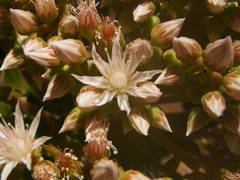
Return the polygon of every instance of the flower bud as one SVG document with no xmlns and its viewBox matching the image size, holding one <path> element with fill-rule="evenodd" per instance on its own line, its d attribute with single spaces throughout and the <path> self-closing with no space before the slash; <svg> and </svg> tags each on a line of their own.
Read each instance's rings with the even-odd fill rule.
<svg viewBox="0 0 240 180">
<path fill-rule="evenodd" d="M 68 115 L 65 120 L 63 125 L 59 132 L 59 134 L 64 132 L 71 131 L 79 129 L 82 125 L 82 122 L 80 122 L 80 118 L 82 118 L 83 117 L 85 113 L 81 111 L 78 107 L 75 107 Z"/>
<path fill-rule="evenodd" d="M 240 72 L 236 71 L 235 71 L 233 72 L 232 72 L 226 75 L 223 80 L 223 84 L 225 93 L 232 97 L 235 100 L 240 100 Z"/>
<path fill-rule="evenodd" d="M 101 159 L 101 160 L 95 163 L 91 171 L 92 180 L 118 180 L 119 178 L 118 166 L 111 160 L 105 159 Z"/>
<path fill-rule="evenodd" d="M 179 38 L 174 38 L 173 41 L 173 48 L 176 53 L 177 58 L 181 60 L 183 63 L 188 64 L 192 64 L 194 59 L 196 59 L 201 55 L 202 51 L 201 47 L 198 42 L 193 39 L 192 39 L 185 37 L 181 37 Z"/>
<path fill-rule="evenodd" d="M 78 34 L 79 30 L 79 24 L 78 20 L 75 16 L 71 15 L 67 15 L 69 16 L 64 16 L 62 20 L 60 21 L 59 26 L 59 31 L 64 35 L 69 36 L 73 36 Z"/>
<path fill-rule="evenodd" d="M 195 132 L 199 130 L 205 126 L 209 122 L 209 118 L 208 117 L 202 109 L 203 108 L 195 107 L 197 108 L 193 108 L 190 113 L 188 117 L 187 127 L 186 136 L 188 136 L 194 132 Z"/>
<path fill-rule="evenodd" d="M 153 14 L 155 10 L 155 6 L 154 3 L 146 1 L 145 2 L 138 4 L 138 6 L 134 9 L 133 14 L 133 18 L 135 22 L 142 22 L 146 20 Z"/>
<path fill-rule="evenodd" d="M 28 57 L 28 53 L 34 51 L 45 47 L 46 45 L 46 43 L 41 38 L 37 37 L 31 37 L 25 41 L 24 42 L 22 46 L 24 54 L 24 55 Z"/>
<path fill-rule="evenodd" d="M 54 74 L 50 79 L 50 81 L 48 85 L 47 90 L 43 98 L 43 101 L 59 98 L 63 96 L 69 92 L 70 88 L 69 79 L 63 74 Z"/>
<path fill-rule="evenodd" d="M 178 36 L 180 32 L 183 25 L 185 19 L 184 18 L 180 18 L 180 19 L 173 20 L 162 23 L 161 23 L 153 28 L 151 32 L 151 40 L 153 43 L 154 44 L 161 47 L 166 47 L 170 44 L 174 37 Z"/>
<path fill-rule="evenodd" d="M 24 58 L 22 53 L 15 49 L 14 49 L 10 50 L 10 51 L 5 58 L 1 67 L 0 70 L 1 71 L 5 70 L 18 68 L 20 66 L 24 63 Z"/>
<path fill-rule="evenodd" d="M 102 90 L 99 89 L 92 86 L 84 86 L 80 91 L 80 92 L 76 98 L 76 102 L 77 102 L 79 108 L 84 111 L 91 111 L 96 109 L 97 107 L 97 105 L 95 103 L 96 99 L 100 98 L 102 94 Z"/>
<path fill-rule="evenodd" d="M 54 0 L 33 0 L 33 1 L 37 15 L 43 22 L 48 22 L 48 23 L 54 20 L 58 15 L 58 8 L 57 8 Z"/>
<path fill-rule="evenodd" d="M 240 64 L 240 42 L 238 39 L 236 42 L 235 40 L 233 44 L 234 58 L 234 63 L 238 65 Z"/>
<path fill-rule="evenodd" d="M 126 51 L 129 56 L 131 57 L 131 56 L 140 61 L 142 62 L 139 64 L 144 64 L 148 63 L 150 59 L 153 55 L 153 51 L 150 43 L 149 42 L 149 41 L 141 39 L 137 39 L 127 45 Z"/>
<path fill-rule="evenodd" d="M 166 116 L 164 112 L 158 107 L 151 107 L 149 110 L 151 117 L 151 124 L 156 127 L 167 131 L 172 132 L 172 131 Z"/>
<path fill-rule="evenodd" d="M 168 86 L 176 85 L 180 83 L 184 80 L 184 75 L 183 71 L 180 67 L 176 66 L 170 66 L 166 67 L 158 78 L 156 79 L 154 83 L 156 84 Z"/>
<path fill-rule="evenodd" d="M 207 6 L 210 11 L 214 13 L 219 13 L 223 11 L 224 11 L 224 10 L 227 6 L 227 0 L 207 0 Z"/>
<path fill-rule="evenodd" d="M 34 164 L 33 171 L 33 178 L 36 180 L 57 180 L 59 175 L 59 172 L 55 164 L 50 161 L 46 160 L 45 160 L 38 162 L 35 166 Z"/>
<path fill-rule="evenodd" d="M 136 108 L 132 110 L 129 116 L 129 119 L 132 125 L 132 126 L 137 132 L 146 136 L 148 135 L 148 131 L 150 127 L 149 119 L 147 110 L 144 108 Z"/>
<path fill-rule="evenodd" d="M 209 92 L 202 97 L 201 99 L 203 107 L 203 108 L 208 115 L 213 118 L 217 118 L 223 115 L 223 113 L 226 108 L 225 100 L 221 93 L 217 91 L 212 91 L 214 92 Z"/>
<path fill-rule="evenodd" d="M 232 45 L 232 40 L 230 36 L 229 36 L 224 39 L 221 39 L 209 44 L 206 49 L 204 55 L 205 60 L 204 61 L 205 65 L 209 68 L 215 71 L 223 71 L 231 67 L 233 63 L 234 55 L 234 53 Z"/>
<path fill-rule="evenodd" d="M 35 15 L 32 13 L 31 12 L 18 9 L 10 9 L 11 17 L 11 22 L 15 29 L 21 34 L 30 34 L 35 31 L 36 31 L 37 25 L 37 23 Z"/>
<path fill-rule="evenodd" d="M 53 42 L 51 43 L 51 47 L 52 47 L 57 57 L 61 60 L 66 64 L 71 65 L 75 64 L 82 63 L 86 60 L 87 56 L 87 52 L 83 43 L 79 40 L 69 39 L 67 39 L 65 40 Z"/>
<path fill-rule="evenodd" d="M 151 180 L 151 179 L 141 173 L 141 172 L 133 170 L 130 170 L 126 172 L 121 179 L 122 180 Z"/>
<path fill-rule="evenodd" d="M 2 27 L 8 24 L 9 23 L 9 19 L 10 19 L 8 11 L 4 8 L 0 7 L 0 27 Z"/>
<path fill-rule="evenodd" d="M 46 47 L 44 48 L 43 48 L 33 51 L 27 53 L 26 56 L 32 59 L 33 61 L 41 66 L 47 67 L 51 67 L 59 65 L 60 61 L 56 56 L 54 52 L 51 48 Z"/>
</svg>

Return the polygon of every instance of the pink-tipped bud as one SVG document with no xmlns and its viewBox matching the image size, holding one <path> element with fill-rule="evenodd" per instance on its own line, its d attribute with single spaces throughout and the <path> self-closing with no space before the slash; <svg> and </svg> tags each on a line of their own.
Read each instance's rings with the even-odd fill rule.
<svg viewBox="0 0 240 180">
<path fill-rule="evenodd" d="M 111 160 L 105 159 L 101 159 L 101 160 L 95 163 L 91 171 L 92 180 L 117 180 L 119 179 L 119 175 L 118 168 L 117 164 L 115 163 Z"/>
<path fill-rule="evenodd" d="M 238 66 L 240 63 L 240 42 L 238 39 L 236 42 L 235 40 L 233 44 L 234 58 L 234 64 L 235 62 Z"/>
<path fill-rule="evenodd" d="M 87 56 L 87 51 L 84 45 L 80 40 L 71 39 L 67 39 L 65 40 L 53 42 L 51 43 L 51 47 L 52 47 L 57 57 L 61 60 L 66 64 L 71 65 L 82 63 L 86 60 Z"/>
<path fill-rule="evenodd" d="M 64 35 L 69 36 L 73 36 L 78 34 L 79 30 L 79 23 L 78 19 L 75 16 L 71 15 L 67 15 L 69 16 L 64 16 L 62 20 L 60 21 L 59 26 L 59 31 Z"/>
<path fill-rule="evenodd" d="M 162 23 L 161 23 L 153 28 L 151 32 L 151 39 L 154 44 L 159 46 L 161 47 L 165 47 L 169 45 L 173 39 L 174 37 L 178 36 L 180 32 L 184 22 L 185 18 L 181 18 L 179 19 L 173 20 Z"/>
<path fill-rule="evenodd" d="M 54 0 L 33 0 L 33 1 L 37 15 L 43 22 L 50 22 L 54 20 L 58 15 L 58 8 L 57 8 Z"/>
<path fill-rule="evenodd" d="M 129 119 L 132 125 L 132 126 L 137 132 L 146 136 L 148 135 L 148 131 L 150 127 L 150 122 L 147 110 L 143 108 L 136 108 L 132 110 L 129 116 Z"/>
<path fill-rule="evenodd" d="M 176 53 L 177 58 L 181 60 L 183 63 L 188 64 L 192 64 L 193 62 L 193 60 L 197 59 L 201 54 L 202 53 L 202 49 L 198 42 L 193 39 L 185 37 L 180 37 L 178 38 L 174 38 L 173 41 L 173 48 Z"/>
<path fill-rule="evenodd" d="M 37 23 L 35 15 L 32 13 L 31 12 L 18 9 L 10 9 L 11 17 L 11 22 L 15 29 L 21 34 L 30 34 L 35 31 L 36 31 L 37 25 Z"/>
<path fill-rule="evenodd" d="M 232 98 L 236 100 L 240 100 L 240 72 L 236 71 L 232 72 L 226 75 L 223 80 L 223 84 L 225 93 L 232 97 Z"/>
<path fill-rule="evenodd" d="M 214 13 L 219 13 L 223 11 L 224 11 L 224 10 L 227 6 L 227 0 L 207 0 L 207 6 L 210 11 Z"/>
<path fill-rule="evenodd" d="M 209 44 L 206 49 L 204 55 L 204 62 L 207 67 L 215 71 L 219 71 L 220 72 L 225 70 L 231 67 L 233 63 L 234 57 L 234 53 L 232 45 L 232 40 L 230 36 L 227 37 L 223 39 L 221 39 Z"/>
<path fill-rule="evenodd" d="M 168 86 L 176 85 L 180 83 L 184 80 L 184 74 L 182 68 L 181 68 L 177 66 L 169 66 L 165 68 L 159 77 L 158 77 L 154 83 L 156 84 Z"/>
<path fill-rule="evenodd" d="M 56 56 L 54 52 L 51 48 L 45 47 L 46 48 L 42 48 L 34 51 L 29 52 L 26 54 L 25 55 L 33 60 L 33 61 L 41 66 L 47 67 L 51 67 L 59 65 L 60 61 Z"/>
<path fill-rule="evenodd" d="M 223 115 L 224 110 L 225 112 L 226 107 L 225 100 L 221 93 L 217 91 L 212 91 L 214 92 L 209 92 L 206 94 L 201 98 L 202 104 L 204 110 L 209 116 L 213 118 L 217 118 Z"/>
<path fill-rule="evenodd" d="M 133 14 L 133 18 L 135 22 L 142 22 L 146 20 L 153 14 L 155 10 L 155 6 L 154 3 L 146 1 L 145 2 L 138 4 L 138 6 L 134 9 Z"/>
<path fill-rule="evenodd" d="M 141 39 L 137 39 L 132 42 L 130 42 L 127 46 L 126 51 L 128 55 L 128 56 L 133 57 L 141 62 L 140 64 L 144 64 L 148 63 L 150 59 L 153 55 L 153 51 L 151 45 L 149 41 Z"/>
<path fill-rule="evenodd" d="M 23 50 L 25 56 L 28 57 L 28 53 L 30 53 L 31 52 L 45 47 L 46 45 L 45 41 L 38 37 L 32 36 L 34 37 L 31 37 L 25 41 L 24 42 L 22 46 Z"/>
<path fill-rule="evenodd" d="M 35 166 L 34 164 L 33 171 L 33 178 L 36 180 L 57 180 L 59 175 L 59 172 L 55 164 L 50 161 L 46 160 L 45 160 L 38 162 Z"/>
<path fill-rule="evenodd" d="M 14 69 L 20 67 L 24 62 L 24 57 L 22 53 L 15 49 L 12 49 L 7 55 L 4 60 L 2 65 L 0 69 L 0 71 L 11 69 Z"/>
<path fill-rule="evenodd" d="M 130 170 L 126 172 L 121 179 L 122 180 L 152 180 L 146 176 L 145 175 L 138 171 L 132 170 Z"/>
</svg>

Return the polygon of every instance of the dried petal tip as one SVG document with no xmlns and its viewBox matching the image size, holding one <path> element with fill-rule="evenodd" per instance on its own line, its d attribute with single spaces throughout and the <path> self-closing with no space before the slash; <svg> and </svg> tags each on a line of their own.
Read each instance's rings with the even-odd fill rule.
<svg viewBox="0 0 240 180">
<path fill-rule="evenodd" d="M 51 43 L 51 47 L 52 47 L 57 57 L 61 60 L 66 64 L 70 65 L 82 63 L 86 60 L 87 56 L 87 51 L 83 43 L 79 40 L 69 39 L 65 39 L 67 40 L 56 41 Z"/>
<path fill-rule="evenodd" d="M 58 15 L 58 8 L 57 8 L 54 0 L 33 0 L 33 4 L 34 4 L 37 15 L 43 22 L 47 22 L 48 23 L 54 20 Z"/>
<path fill-rule="evenodd" d="M 214 13 L 219 13 L 223 11 L 224 11 L 224 10 L 227 6 L 227 0 L 207 0 L 207 6 L 210 11 Z"/>
<path fill-rule="evenodd" d="M 67 16 L 64 16 L 62 20 L 60 21 L 59 26 L 59 30 L 63 35 L 68 36 L 72 36 L 77 35 L 77 34 L 79 31 L 79 22 L 75 16 L 71 15 Z"/>
<path fill-rule="evenodd" d="M 11 50 L 10 51 L 5 58 L 3 63 L 0 69 L 0 71 L 4 71 L 5 70 L 18 68 L 20 66 L 24 63 L 24 58 L 22 52 L 18 52 L 17 50 L 13 49 Z"/>
<path fill-rule="evenodd" d="M 202 51 L 201 47 L 198 42 L 193 39 L 192 39 L 185 37 L 180 37 L 178 38 L 174 38 L 173 41 L 173 48 L 176 53 L 177 58 L 179 58 L 183 63 L 188 64 L 192 64 L 194 60 L 195 60 L 201 55 Z"/>
<path fill-rule="evenodd" d="M 11 22 L 15 29 L 21 34 L 30 34 L 35 31 L 37 27 L 37 23 L 35 15 L 29 11 L 26 11 L 18 9 L 10 9 L 11 17 Z"/>
<path fill-rule="evenodd" d="M 119 175 L 118 168 L 117 164 L 115 163 L 111 160 L 105 159 L 101 159 L 101 160 L 95 163 L 91 171 L 92 180 L 117 180 L 119 179 Z"/>
<path fill-rule="evenodd" d="M 203 108 L 208 115 L 213 118 L 217 118 L 223 115 L 224 110 L 226 109 L 225 100 L 221 93 L 217 91 L 212 91 L 214 92 L 209 92 L 203 96 L 201 100 L 202 102 Z"/>
<path fill-rule="evenodd" d="M 162 47 L 166 47 L 170 44 L 174 37 L 178 36 L 180 32 L 182 27 L 185 20 L 185 18 L 181 18 L 179 19 L 173 20 L 162 23 L 161 23 L 153 28 L 151 32 L 151 39 L 152 43 L 158 46 Z"/>
<path fill-rule="evenodd" d="M 233 72 L 232 72 L 226 75 L 223 80 L 223 84 L 225 93 L 232 97 L 235 100 L 240 100 L 240 72 L 236 71 L 235 71 Z"/>
<path fill-rule="evenodd" d="M 133 14 L 133 18 L 135 22 L 142 22 L 146 20 L 153 14 L 155 10 L 155 6 L 154 3 L 146 1 L 147 2 L 144 2 L 140 4 L 134 9 Z"/>
<path fill-rule="evenodd" d="M 223 71 L 231 67 L 233 63 L 234 57 L 234 53 L 232 45 L 232 40 L 230 36 L 229 36 L 224 39 L 221 39 L 209 44 L 206 49 L 204 55 L 204 62 L 207 67 L 215 71 Z"/>
<path fill-rule="evenodd" d="M 121 179 L 122 180 L 152 180 L 146 176 L 145 175 L 138 171 L 132 170 L 130 170 L 126 172 Z"/>
</svg>

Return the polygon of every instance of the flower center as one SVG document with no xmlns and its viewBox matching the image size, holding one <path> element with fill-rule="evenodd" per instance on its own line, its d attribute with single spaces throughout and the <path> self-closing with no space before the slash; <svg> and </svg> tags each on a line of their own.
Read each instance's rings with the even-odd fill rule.
<svg viewBox="0 0 240 180">
<path fill-rule="evenodd" d="M 110 80 L 110 84 L 111 84 L 113 88 L 117 89 L 121 89 L 126 87 L 127 85 L 128 80 L 126 74 L 122 72 L 113 72 L 113 74 L 111 76 Z"/>
</svg>

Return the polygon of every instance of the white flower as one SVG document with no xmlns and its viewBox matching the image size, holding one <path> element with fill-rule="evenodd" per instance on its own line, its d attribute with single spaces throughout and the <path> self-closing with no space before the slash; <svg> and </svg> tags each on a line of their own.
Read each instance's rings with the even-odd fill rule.
<svg viewBox="0 0 240 180">
<path fill-rule="evenodd" d="M 149 83 L 144 83 L 160 72 L 159 70 L 154 70 L 141 72 L 135 71 L 141 61 L 132 56 L 125 62 L 126 58 L 126 53 L 122 56 L 121 48 L 119 41 L 119 34 L 114 40 L 112 50 L 112 57 L 110 58 L 108 54 L 108 63 L 104 61 L 96 51 L 95 46 L 93 46 L 92 51 L 92 56 L 95 64 L 103 76 L 97 76 L 93 77 L 89 76 L 85 76 L 73 75 L 76 79 L 83 83 L 97 88 L 103 91 L 102 92 L 101 95 L 93 101 L 91 101 L 93 106 L 100 106 L 110 102 L 116 95 L 119 108 L 123 111 L 127 111 L 128 115 L 130 112 L 130 107 L 128 97 L 130 95 L 146 100 L 155 97 L 156 102 L 162 94 L 158 88 L 154 84 L 149 87 Z M 82 98 L 78 98 L 77 101 L 78 105 L 83 104 L 82 102 L 88 102 L 88 98 L 93 99 L 89 96 L 82 96 Z"/>
<path fill-rule="evenodd" d="M 19 107 L 19 104 L 16 105 L 15 116 L 15 127 L 9 125 L 3 120 L 4 124 L 0 123 L 0 165 L 5 164 L 1 174 L 1 180 L 6 180 L 8 176 L 12 170 L 18 163 L 22 162 L 26 165 L 28 169 L 31 169 L 31 152 L 38 147 L 50 139 L 50 137 L 44 136 L 41 137 L 37 139 L 34 138 L 37 129 L 40 121 L 41 110 L 38 112 L 36 116 L 32 122 L 30 127 L 29 129 L 25 129 L 25 127 L 22 114 Z"/>
</svg>

